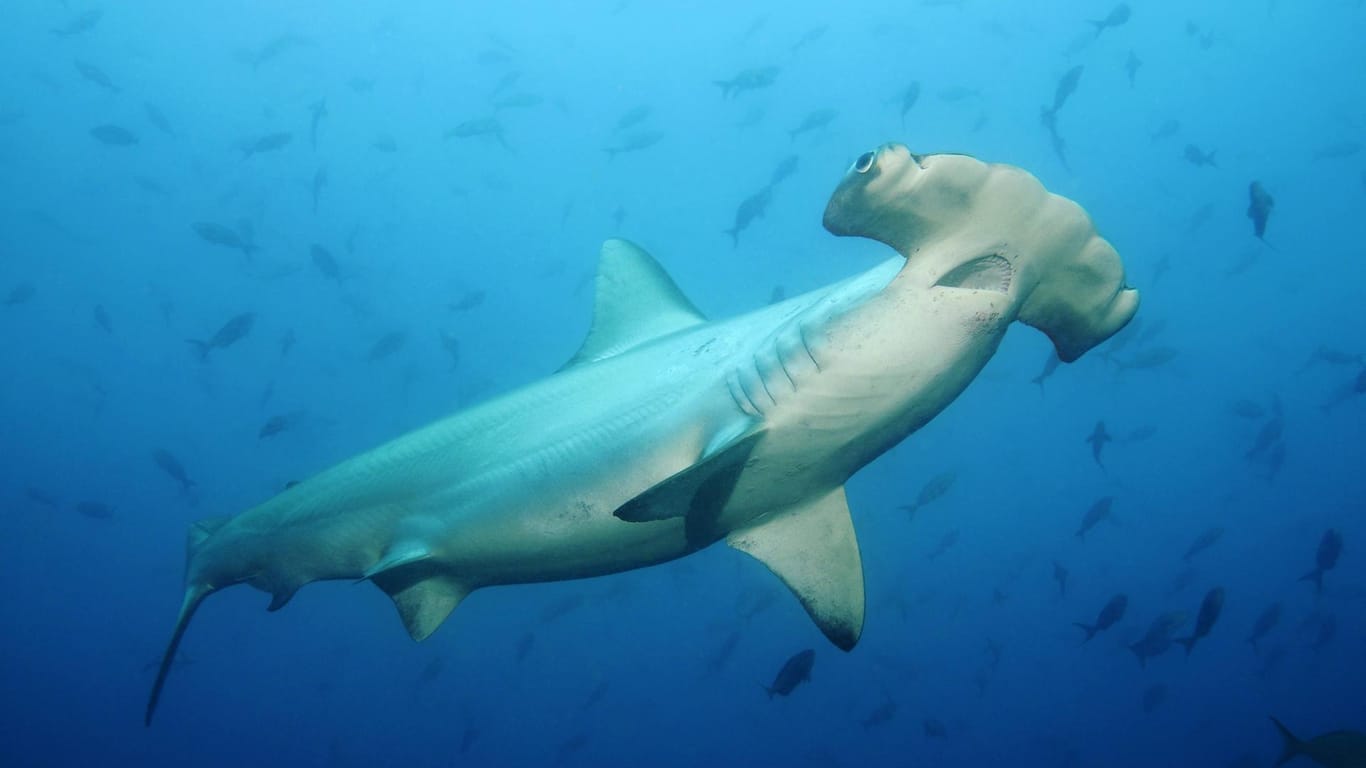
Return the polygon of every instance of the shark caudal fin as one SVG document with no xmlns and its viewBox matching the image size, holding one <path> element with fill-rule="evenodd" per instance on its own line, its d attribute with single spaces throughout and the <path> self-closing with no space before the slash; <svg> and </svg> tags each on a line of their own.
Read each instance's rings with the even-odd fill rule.
<svg viewBox="0 0 1366 768">
<path fill-rule="evenodd" d="M 1304 754 L 1304 742 L 1297 737 L 1283 724 L 1274 716 L 1269 718 L 1276 727 L 1283 739 L 1283 750 L 1275 765 L 1280 766 L 1299 756 Z"/>
<path fill-rule="evenodd" d="M 1086 634 L 1086 636 L 1082 642 L 1084 644 L 1092 639 L 1098 631 L 1098 626 L 1090 625 L 1080 622 L 1074 622 L 1074 626 L 1081 628 Z"/>
<path fill-rule="evenodd" d="M 173 631 L 162 658 L 149 698 L 145 713 L 144 724 L 149 727 L 169 672 L 176 658 L 178 647 L 191 619 L 204 598 L 216 591 L 219 587 L 204 583 L 188 583 Z M 187 534 L 186 550 L 187 554 L 187 576 L 193 572 L 192 564 L 204 542 L 229 521 L 231 517 L 216 517 L 198 521 L 192 524 Z"/>
</svg>

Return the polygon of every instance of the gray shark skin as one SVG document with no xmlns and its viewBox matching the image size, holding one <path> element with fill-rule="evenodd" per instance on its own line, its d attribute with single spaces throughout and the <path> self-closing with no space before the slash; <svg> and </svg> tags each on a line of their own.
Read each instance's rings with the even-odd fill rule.
<svg viewBox="0 0 1366 768">
<path fill-rule="evenodd" d="M 824 634 L 840 649 L 851 650 L 861 635 L 864 613 L 863 567 L 843 487 L 850 475 L 932 419 L 961 393 L 990 359 L 1014 319 L 1036 326 L 1051 337 L 1063 362 L 1073 360 L 1123 327 L 1137 310 L 1138 294 L 1125 286 L 1122 262 L 1078 205 L 1049 193 L 1025 171 L 957 155 L 917 156 L 891 143 L 860 157 L 836 189 L 823 218 L 829 232 L 878 239 L 900 254 L 862 274 L 729 320 L 708 322 L 645 251 L 623 240 L 609 240 L 601 250 L 592 327 L 579 352 L 557 373 L 427 426 L 323 472 L 234 517 L 204 520 L 190 526 L 184 599 L 145 713 L 148 725 L 187 624 L 208 594 L 244 582 L 271 594 L 270 611 L 283 607 L 303 584 L 326 579 L 369 580 L 390 596 L 413 639 L 429 637 L 467 595 L 481 587 L 593 577 L 670 561 L 722 541 L 760 560 L 791 589 Z"/>
</svg>

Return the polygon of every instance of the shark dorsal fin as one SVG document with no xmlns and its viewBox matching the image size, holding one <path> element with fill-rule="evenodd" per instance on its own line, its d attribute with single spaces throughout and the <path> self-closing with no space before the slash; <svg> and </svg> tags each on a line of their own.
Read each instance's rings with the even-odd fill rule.
<svg viewBox="0 0 1366 768">
<path fill-rule="evenodd" d="M 641 248 L 626 240 L 610 239 L 602 245 L 595 282 L 595 298 L 592 325 L 586 339 L 576 353 L 561 370 L 611 357 L 652 340 L 704 322 L 706 318 L 686 297 L 656 260 Z"/>
<path fill-rule="evenodd" d="M 842 485 L 815 500 L 782 512 L 750 528 L 734 532 L 727 539 L 729 545 L 758 559 L 789 587 L 824 634 L 840 649 L 850 650 L 860 638 L 864 616 L 864 586 L 861 556 Z"/>
</svg>

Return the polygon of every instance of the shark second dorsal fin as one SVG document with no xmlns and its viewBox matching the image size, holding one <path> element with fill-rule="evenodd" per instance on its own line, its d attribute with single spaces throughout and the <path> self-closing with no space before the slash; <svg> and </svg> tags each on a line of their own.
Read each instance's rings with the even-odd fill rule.
<svg viewBox="0 0 1366 768">
<path fill-rule="evenodd" d="M 592 325 L 585 340 L 577 352 L 561 369 L 608 358 L 652 340 L 704 322 L 704 316 L 684 295 L 658 262 L 641 248 L 626 240 L 610 239 L 602 245 L 595 282 L 595 296 Z"/>
<path fill-rule="evenodd" d="M 732 533 L 728 538 L 729 545 L 758 559 L 789 587 L 821 630 L 835 645 L 844 650 L 851 650 L 860 638 L 864 617 L 864 587 L 861 557 L 844 491 L 842 486 L 813 501 L 783 512 L 750 528 Z"/>
</svg>

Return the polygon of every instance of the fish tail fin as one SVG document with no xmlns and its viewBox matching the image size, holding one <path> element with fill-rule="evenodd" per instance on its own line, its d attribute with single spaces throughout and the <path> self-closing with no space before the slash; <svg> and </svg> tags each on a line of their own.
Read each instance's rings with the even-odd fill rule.
<svg viewBox="0 0 1366 768">
<path fill-rule="evenodd" d="M 733 243 L 733 247 L 738 247 L 738 241 L 739 227 L 722 230 L 724 234 L 729 235 L 732 239 Z"/>
<path fill-rule="evenodd" d="M 1283 765 L 1298 756 L 1304 754 L 1304 742 L 1297 737 L 1282 723 L 1273 716 L 1269 718 L 1278 730 L 1283 740 L 1283 747 L 1282 752 L 1275 764 L 1277 766 Z"/>
<path fill-rule="evenodd" d="M 1206 157 L 1206 162 L 1213 168 L 1219 169 L 1219 166 L 1215 162 L 1215 151 L 1211 151 Z"/>
<path fill-rule="evenodd" d="M 1146 656 L 1141 651 L 1139 647 L 1140 643 L 1136 643 L 1128 647 L 1135 655 L 1139 663 L 1141 668 L 1146 669 Z"/>
<path fill-rule="evenodd" d="M 731 95 L 732 85 L 731 81 L 721 80 L 714 80 L 713 83 L 722 89 L 723 98 L 727 98 Z"/>
<path fill-rule="evenodd" d="M 165 683 L 175 659 L 179 645 L 193 615 L 205 597 L 213 592 L 214 588 L 202 584 L 187 587 L 173 631 L 162 658 L 157 675 L 150 693 L 144 716 L 144 726 L 150 726 Z"/>
<path fill-rule="evenodd" d="M 192 345 L 197 355 L 200 362 L 206 362 L 211 348 L 207 342 L 191 339 L 185 339 L 186 343 Z"/>
<path fill-rule="evenodd" d="M 1174 638 L 1174 642 L 1183 646 L 1185 650 L 1186 655 L 1189 656 L 1198 639 L 1194 636 L 1186 638 Z"/>
<path fill-rule="evenodd" d="M 1298 581 L 1309 581 L 1313 583 L 1317 594 L 1322 594 L 1323 578 L 1323 573 L 1322 569 L 1317 568 L 1300 577 Z"/>
<path fill-rule="evenodd" d="M 1087 634 L 1083 641 L 1083 644 L 1090 641 L 1098 631 L 1098 627 L 1094 625 L 1090 625 L 1080 622 L 1073 622 L 1074 626 L 1081 628 Z"/>
</svg>

